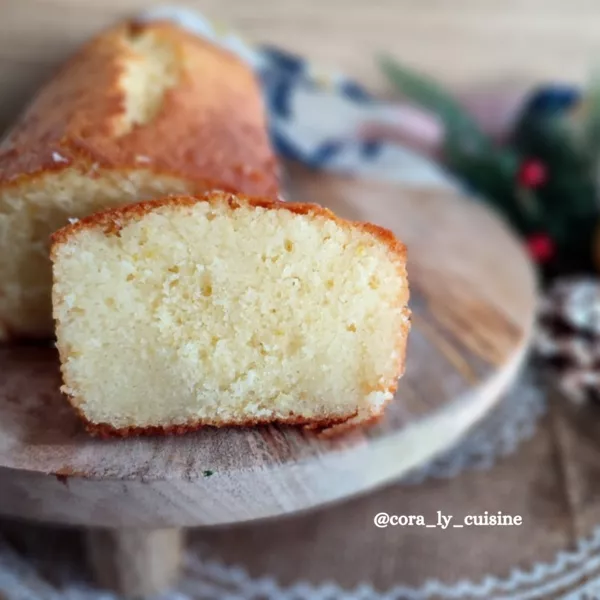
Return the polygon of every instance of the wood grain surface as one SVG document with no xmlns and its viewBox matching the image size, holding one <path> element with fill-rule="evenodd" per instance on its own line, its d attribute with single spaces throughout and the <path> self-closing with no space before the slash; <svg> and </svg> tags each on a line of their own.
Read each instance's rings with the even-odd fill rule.
<svg viewBox="0 0 600 600">
<path fill-rule="evenodd" d="M 530 263 L 505 226 L 484 207 L 443 189 L 415 191 L 396 186 L 314 175 L 300 168 L 292 169 L 291 198 L 319 202 L 348 218 L 374 221 L 391 229 L 408 244 L 413 328 L 409 341 L 407 371 L 382 423 L 329 441 L 301 429 L 270 427 L 243 430 L 209 429 L 181 437 L 101 441 L 87 437 L 58 391 L 60 381 L 54 348 L 24 347 L 0 348 L 0 513 L 70 523 L 111 526 L 185 526 L 243 521 L 300 510 L 368 490 L 398 477 L 451 445 L 494 404 L 499 394 L 512 379 L 525 354 L 534 314 L 535 282 Z"/>
<path fill-rule="evenodd" d="M 303 54 L 327 66 L 341 69 L 374 89 L 381 89 L 384 82 L 374 66 L 374 57 L 377 52 L 387 51 L 447 82 L 461 86 L 508 80 L 522 82 L 545 80 L 583 81 L 600 59 L 600 3 L 590 0 L 408 0 L 252 0 L 179 0 L 177 4 L 199 10 L 212 19 L 232 27 L 251 40 L 269 42 Z M 0 0 L 0 128 L 7 125 L 41 81 L 78 45 L 99 29 L 119 18 L 132 15 L 151 6 L 167 4 L 161 0 Z"/>
</svg>

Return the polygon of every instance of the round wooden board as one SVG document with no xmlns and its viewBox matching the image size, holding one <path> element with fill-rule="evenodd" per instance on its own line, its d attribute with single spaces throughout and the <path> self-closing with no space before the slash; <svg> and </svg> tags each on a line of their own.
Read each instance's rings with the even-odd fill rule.
<svg viewBox="0 0 600 600">
<path fill-rule="evenodd" d="M 322 203 L 347 218 L 373 221 L 392 229 L 408 246 L 413 324 L 408 351 L 407 370 L 396 397 L 380 424 L 333 439 L 321 439 L 314 433 L 295 428 L 269 427 L 242 430 L 210 429 L 179 437 L 103 441 L 87 437 L 59 392 L 58 362 L 53 348 L 7 347 L 0 349 L 0 514 L 83 525 L 144 527 L 189 526 L 234 522 L 288 513 L 363 492 L 398 477 L 454 444 L 467 429 L 487 412 L 515 374 L 526 352 L 534 315 L 535 280 L 530 263 L 505 226 L 481 206 L 446 190 L 411 190 L 397 186 L 312 175 L 297 168 L 292 170 L 292 198 Z"/>
</svg>

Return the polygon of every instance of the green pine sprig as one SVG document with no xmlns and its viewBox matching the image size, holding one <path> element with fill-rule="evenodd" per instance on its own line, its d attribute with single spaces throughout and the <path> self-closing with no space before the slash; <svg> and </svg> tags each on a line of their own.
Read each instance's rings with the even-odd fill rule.
<svg viewBox="0 0 600 600">
<path fill-rule="evenodd" d="M 583 139 L 583 148 L 596 168 L 600 163 L 600 73 L 596 72 L 592 77 L 586 93 L 586 100 L 583 109 L 583 113 L 579 130 L 580 134 Z"/>
<path fill-rule="evenodd" d="M 520 158 L 512 149 L 496 145 L 482 130 L 476 121 L 460 103 L 440 85 L 431 79 L 404 66 L 387 56 L 380 56 L 379 61 L 380 68 L 395 88 L 409 101 L 429 111 L 440 119 L 445 131 L 443 158 L 448 168 L 471 186 L 473 190 L 489 201 L 502 201 L 508 194 L 512 195 L 512 189 Z M 518 218 L 518 210 L 514 209 L 509 217 Z"/>
<path fill-rule="evenodd" d="M 488 139 L 476 122 L 464 108 L 436 82 L 399 64 L 388 56 L 382 55 L 379 59 L 380 67 L 391 83 L 410 101 L 428 110 L 437 116 L 443 123 L 447 136 L 452 143 L 468 144 L 474 152 L 488 145 Z"/>
<path fill-rule="evenodd" d="M 465 108 L 435 81 L 400 64 L 386 55 L 379 58 L 380 67 L 394 87 L 409 101 L 431 112 L 441 121 L 445 132 L 443 158 L 446 167 L 466 185 L 467 189 L 490 203 L 509 220 L 518 232 L 525 237 L 544 235 L 554 244 L 555 252 L 551 261 L 543 266 L 545 276 L 593 268 L 593 245 L 599 229 L 600 213 L 599 192 L 600 176 L 600 74 L 593 78 L 582 103 L 567 103 L 551 93 L 542 104 L 526 104 L 506 143 L 497 143 L 485 134 Z M 533 163 L 544 169 L 543 183 L 528 184 L 525 173 Z"/>
</svg>

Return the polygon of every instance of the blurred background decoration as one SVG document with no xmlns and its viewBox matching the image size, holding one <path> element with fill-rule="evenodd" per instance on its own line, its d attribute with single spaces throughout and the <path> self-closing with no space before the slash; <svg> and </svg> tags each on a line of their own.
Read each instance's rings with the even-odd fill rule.
<svg viewBox="0 0 600 600">
<path fill-rule="evenodd" d="M 541 363 L 546 366 L 565 397 L 577 404 L 600 401 L 600 233 L 600 81 L 592 76 L 588 85 L 579 89 L 570 85 L 538 86 L 515 102 L 513 97 L 500 94 L 495 98 L 497 113 L 475 114 L 469 110 L 470 97 L 463 103 L 437 82 L 400 64 L 391 58 L 385 57 L 380 60 L 382 70 L 402 96 L 438 119 L 441 135 L 438 144 L 428 147 L 438 161 L 461 182 L 467 192 L 489 204 L 506 219 L 522 238 L 533 261 L 537 264 L 543 291 L 534 347 Z M 398 129 L 395 134 L 383 133 L 388 138 L 401 135 Z M 505 117 L 499 128 L 498 113 Z"/>
<path fill-rule="evenodd" d="M 443 122 L 444 134 L 441 160 L 464 184 L 467 189 L 489 203 L 508 219 L 525 240 L 532 257 L 539 265 L 546 277 L 563 273 L 592 270 L 594 262 L 594 236 L 598 226 L 598 192 L 597 188 L 600 148 L 600 105 L 598 90 L 592 87 L 583 100 L 574 88 L 557 86 L 537 91 L 527 98 L 512 128 L 504 133 L 503 139 L 497 140 L 486 134 L 469 112 L 447 92 L 433 81 L 400 65 L 388 57 L 382 60 L 382 69 L 405 97 L 435 114 Z"/>
<path fill-rule="evenodd" d="M 467 190 L 488 202 L 505 217 L 524 239 L 530 253 L 547 280 L 558 275 L 597 271 L 600 267 L 600 207 L 598 186 L 600 178 L 600 88 L 596 80 L 581 93 L 573 87 L 556 85 L 534 91 L 526 97 L 511 126 L 497 139 L 486 133 L 466 108 L 441 86 L 424 75 L 415 72 L 389 58 L 381 60 L 383 71 L 406 99 L 430 111 L 441 120 L 444 133 L 440 158 L 443 164 L 462 181 Z"/>
</svg>

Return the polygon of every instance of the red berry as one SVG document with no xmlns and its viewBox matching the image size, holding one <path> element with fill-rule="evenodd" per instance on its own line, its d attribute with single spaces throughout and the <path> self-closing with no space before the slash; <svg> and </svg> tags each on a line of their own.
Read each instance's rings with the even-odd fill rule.
<svg viewBox="0 0 600 600">
<path fill-rule="evenodd" d="M 555 246 L 553 241 L 547 234 L 541 233 L 529 235 L 526 241 L 526 244 L 530 254 L 537 262 L 544 263 L 548 262 L 555 255 Z"/>
<path fill-rule="evenodd" d="M 521 185 L 527 188 L 536 188 L 545 183 L 547 179 L 547 171 L 545 166 L 540 160 L 532 159 L 523 162 L 520 167 L 518 174 L 518 180 Z"/>
</svg>

